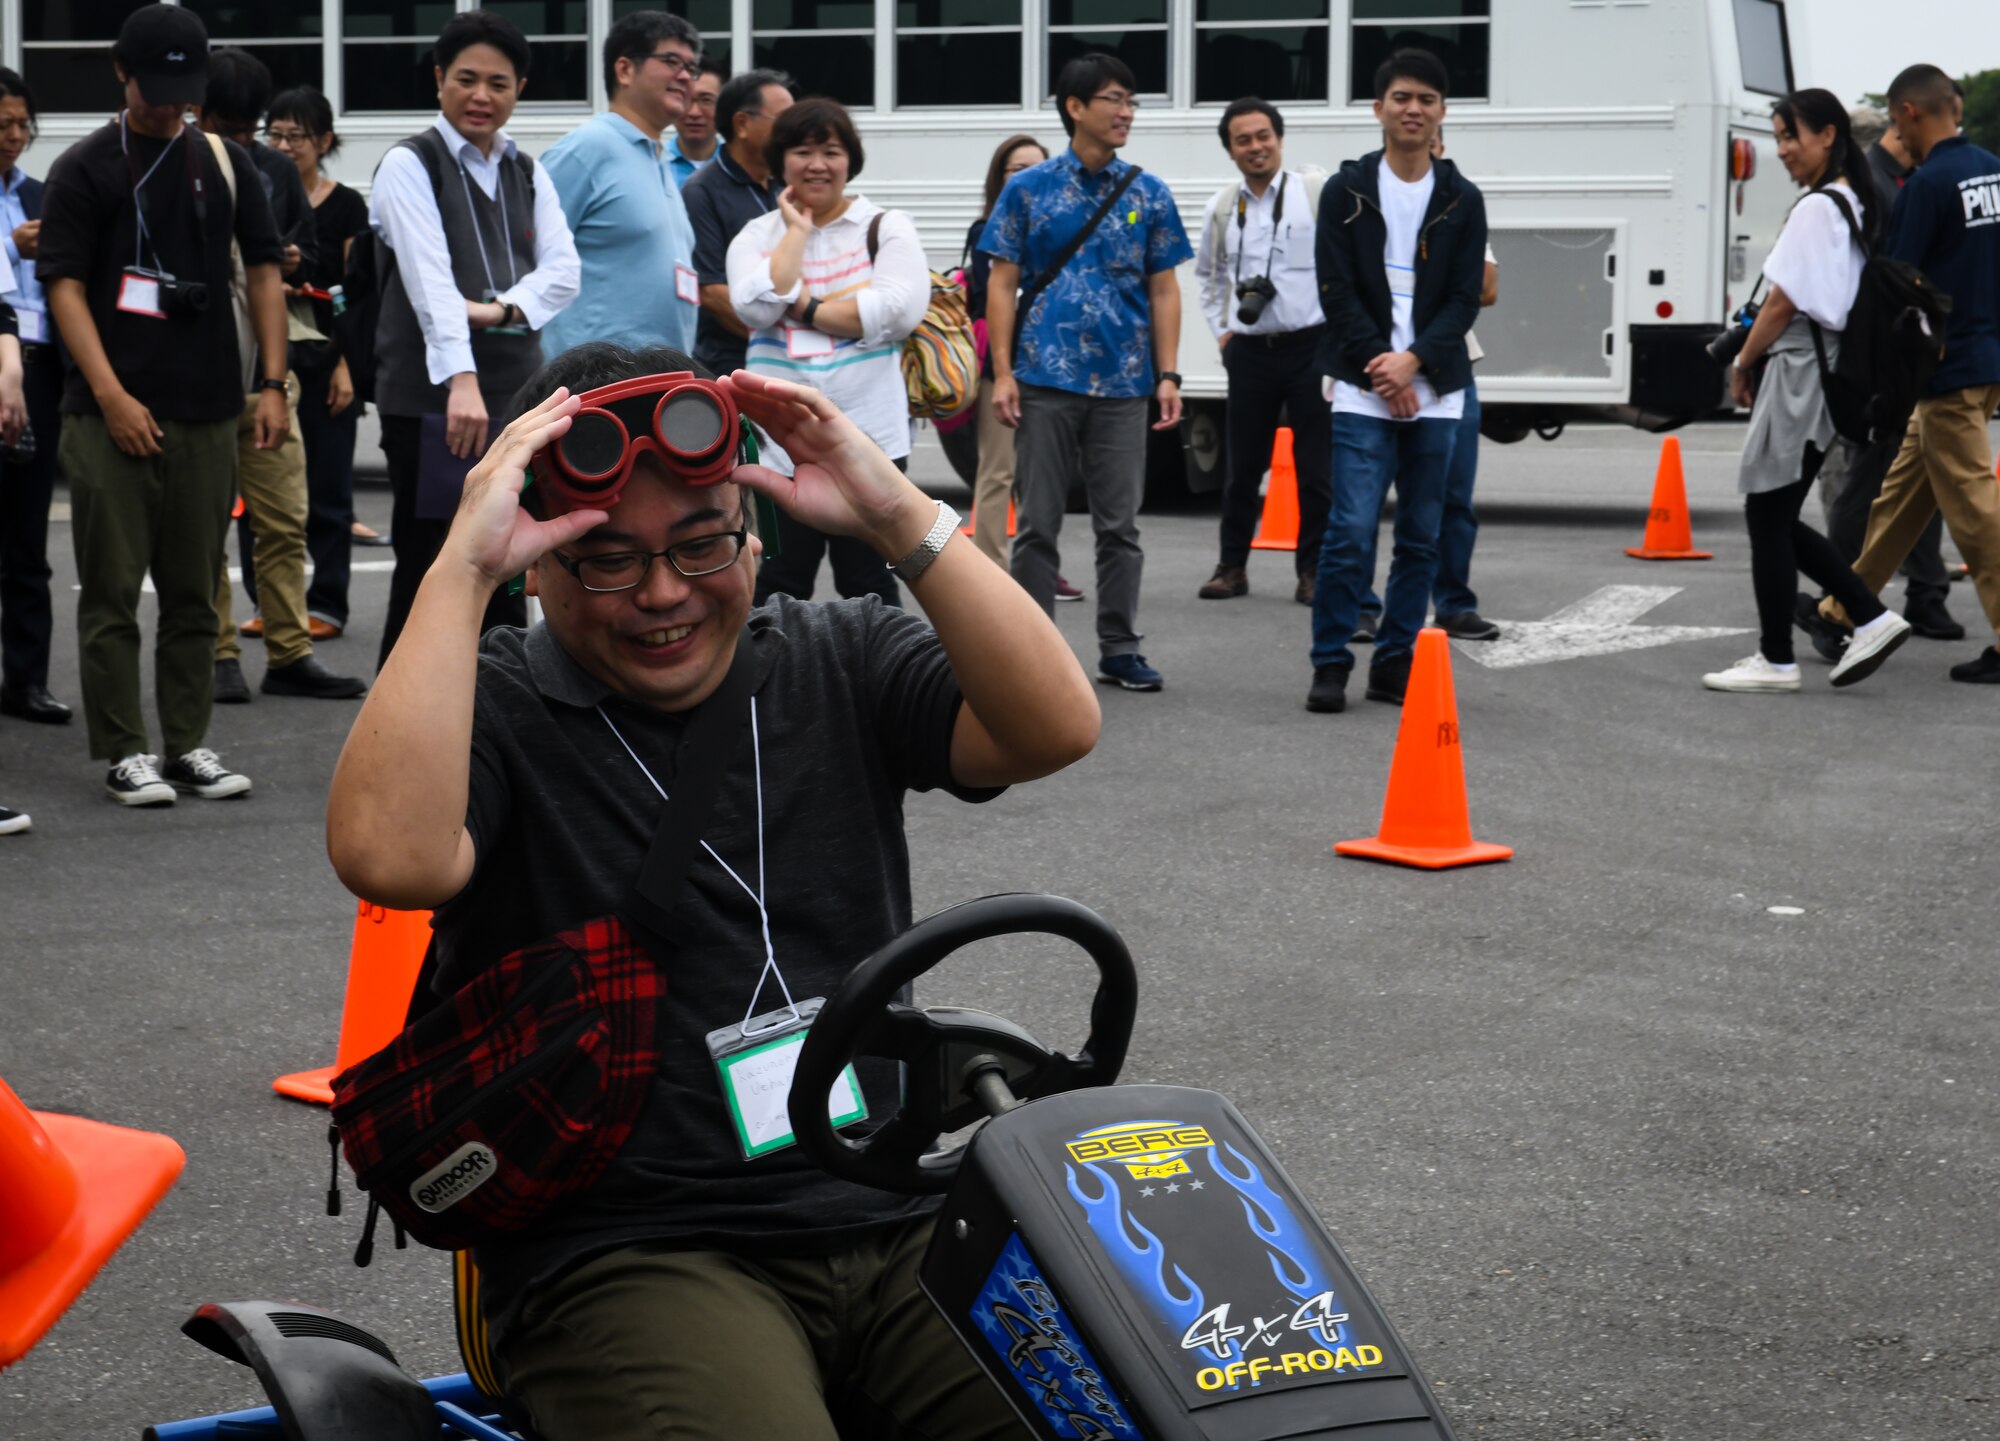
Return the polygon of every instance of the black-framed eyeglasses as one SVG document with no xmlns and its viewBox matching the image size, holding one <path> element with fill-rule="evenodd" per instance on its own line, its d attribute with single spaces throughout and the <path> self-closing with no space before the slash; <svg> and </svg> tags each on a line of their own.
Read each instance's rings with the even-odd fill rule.
<svg viewBox="0 0 2000 1441">
<path fill-rule="evenodd" d="M 1136 96 L 1116 91 L 1097 94 L 1091 97 L 1091 102 L 1108 101 L 1116 108 L 1128 106 L 1135 111 L 1141 108 L 1141 100 Z"/>
<path fill-rule="evenodd" d="M 675 543 L 658 552 L 621 551 L 581 557 L 568 557 L 557 551 L 551 553 L 558 564 L 580 582 L 584 589 L 595 593 L 611 593 L 632 589 L 644 582 L 654 560 L 665 559 L 679 575 L 692 580 L 726 570 L 737 561 L 748 541 L 748 526 L 733 531 L 697 537 Z"/>
<path fill-rule="evenodd" d="M 700 73 L 701 61 L 700 56 L 686 57 L 674 52 L 652 52 L 642 58 L 646 60 L 656 60 L 666 65 L 674 72 L 692 77 Z"/>
<path fill-rule="evenodd" d="M 316 133 L 308 130 L 281 128 L 268 125 L 263 132 L 265 140 L 273 146 L 288 146 L 310 142 L 316 139 Z"/>
</svg>

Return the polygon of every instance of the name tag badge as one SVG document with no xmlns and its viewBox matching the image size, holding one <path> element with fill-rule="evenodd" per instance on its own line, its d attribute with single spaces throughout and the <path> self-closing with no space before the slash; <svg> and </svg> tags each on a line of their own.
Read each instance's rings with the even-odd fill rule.
<svg viewBox="0 0 2000 1441">
<path fill-rule="evenodd" d="M 795 1139 L 787 1112 L 798 1057 L 811 1023 L 824 1005 L 824 997 L 800 1001 L 795 1009 L 783 1008 L 709 1033 L 706 1040 L 716 1066 L 739 1146 L 747 1160 L 790 1147 Z M 867 1107 L 852 1065 L 845 1068 L 828 1093 L 828 1117 L 836 1128 L 867 1118 Z"/>
<path fill-rule="evenodd" d="M 46 311 L 27 307 L 17 307 L 19 338 L 23 344 L 48 343 Z"/>
<path fill-rule="evenodd" d="M 698 305 L 701 301 L 697 274 L 684 265 L 676 264 L 674 268 L 676 292 L 678 298 L 687 303 Z"/>
<path fill-rule="evenodd" d="M 129 266 L 123 273 L 117 300 L 117 309 L 123 312 L 153 318 L 165 318 L 165 312 L 160 308 L 159 279 L 157 275 Z"/>
<path fill-rule="evenodd" d="M 813 328 L 800 328 L 788 327 L 786 332 L 787 354 L 790 359 L 798 360 L 822 357 L 833 353 L 835 346 L 834 338 Z"/>
</svg>

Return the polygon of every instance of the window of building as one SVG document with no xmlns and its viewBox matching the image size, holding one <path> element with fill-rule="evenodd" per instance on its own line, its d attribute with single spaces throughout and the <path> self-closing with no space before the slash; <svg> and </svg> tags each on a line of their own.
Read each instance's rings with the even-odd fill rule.
<svg viewBox="0 0 2000 1441">
<path fill-rule="evenodd" d="M 731 0 L 613 0 L 609 16 L 614 23 L 629 14 L 645 10 L 662 10 L 687 18 L 701 34 L 704 55 L 718 60 L 726 66 L 730 64 L 732 11 Z M 600 46 L 592 53 L 602 56 Z"/>
<path fill-rule="evenodd" d="M 1169 88 L 1169 0 L 1048 0 L 1047 85 L 1051 89 L 1063 66 L 1070 60 L 1096 51 L 1117 56 L 1134 72 L 1141 95 L 1165 95 Z"/>
<path fill-rule="evenodd" d="M 1250 94 L 1274 101 L 1325 101 L 1329 96 L 1328 64 L 1331 36 L 1329 0 L 1196 0 L 1194 50 L 1196 103 L 1227 103 Z"/>
<path fill-rule="evenodd" d="M 237 45 L 262 60 L 271 71 L 275 93 L 301 84 L 323 89 L 324 48 L 322 42 L 324 11 L 318 4 L 298 4 L 290 7 L 253 3 L 249 0 L 180 0 L 181 4 L 203 19 L 213 46 Z"/>
<path fill-rule="evenodd" d="M 100 114 L 115 112 L 122 104 L 121 90 L 113 72 L 110 48 L 126 16 L 139 7 L 138 0 L 20 0 L 23 78 L 34 91 L 39 109 L 46 112 L 71 111 Z"/>
<path fill-rule="evenodd" d="M 1431 52 L 1442 62 L 1449 78 L 1450 100 L 1483 99 L 1490 95 L 1490 0 L 1354 0 L 1349 89 L 1351 101 L 1373 101 L 1373 76 L 1379 64 L 1400 48 L 1419 48 Z"/>
<path fill-rule="evenodd" d="M 752 0 L 752 47 L 755 67 L 780 69 L 795 78 L 797 96 L 828 96 L 850 107 L 872 107 L 875 103 L 874 65 L 875 21 L 873 0 Z"/>
<path fill-rule="evenodd" d="M 1783 95 L 1793 88 L 1784 5 L 1778 0 L 1735 0 L 1735 21 L 1743 85 L 1749 90 L 1772 95 Z"/>
<path fill-rule="evenodd" d="M 569 105 L 588 103 L 590 96 L 590 72 L 593 56 L 600 52 L 590 43 L 587 0 L 483 0 L 483 8 L 514 22 L 528 39 L 532 52 L 530 74 L 522 98 L 525 103 L 561 103 Z"/>
<path fill-rule="evenodd" d="M 896 27 L 896 103 L 900 106 L 1019 106 L 1022 98 L 1022 0 L 898 0 Z"/>
<path fill-rule="evenodd" d="M 434 39 L 457 8 L 450 0 L 343 0 L 341 25 L 344 112 L 396 111 L 425 113 L 437 109 L 437 89 L 431 55 Z"/>
</svg>

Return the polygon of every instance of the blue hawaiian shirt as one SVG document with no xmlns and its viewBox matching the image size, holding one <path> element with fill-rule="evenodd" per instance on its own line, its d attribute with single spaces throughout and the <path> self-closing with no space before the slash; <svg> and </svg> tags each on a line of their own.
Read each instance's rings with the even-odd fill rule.
<svg viewBox="0 0 2000 1441">
<path fill-rule="evenodd" d="M 1193 253 L 1169 189 L 1159 178 L 1141 173 L 1057 278 L 1040 295 L 1029 310 L 1013 360 L 1013 374 L 1023 383 L 1105 398 L 1150 396 L 1154 386 L 1147 277 L 1189 260 Z M 1044 271 L 1066 247 L 1131 165 L 1117 157 L 1093 176 L 1069 149 L 1013 177 L 1002 192 L 980 241 L 981 251 L 1020 266 L 1023 287 Z"/>
</svg>

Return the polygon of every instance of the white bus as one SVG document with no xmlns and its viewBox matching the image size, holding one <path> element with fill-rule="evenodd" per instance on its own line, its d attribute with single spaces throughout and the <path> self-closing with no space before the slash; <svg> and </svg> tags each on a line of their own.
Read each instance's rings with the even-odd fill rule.
<svg viewBox="0 0 2000 1441">
<path fill-rule="evenodd" d="M 1793 194 L 1770 139 L 1769 103 L 1795 83 L 1790 46 L 1805 7 L 1785 0 L 651 0 L 491 0 L 532 38 L 535 64 L 510 133 L 537 153 L 604 100 L 598 48 L 611 22 L 632 10 L 663 7 L 688 16 L 731 67 L 772 66 L 795 75 L 800 93 L 829 93 L 854 109 L 868 155 L 858 191 L 914 215 L 936 268 L 957 263 L 993 146 L 1012 132 L 1034 133 L 1053 149 L 1065 140 L 1047 90 L 1065 58 L 1098 48 L 1120 55 L 1139 77 L 1144 103 L 1126 155 L 1170 183 L 1193 240 L 1206 199 L 1235 175 L 1214 129 L 1222 106 L 1243 94 L 1262 94 L 1286 114 L 1288 164 L 1331 168 L 1380 144 L 1369 104 L 1373 67 L 1394 47 L 1420 44 L 1442 58 L 1453 79 L 1446 135 L 1451 156 L 1485 192 L 1502 276 L 1499 306 L 1482 316 L 1480 385 L 1489 436 L 1515 440 L 1589 413 L 1664 428 L 1721 404 L 1720 376 L 1699 349 L 1746 297 Z M 426 123 L 435 105 L 427 47 L 444 20 L 471 0 L 183 0 L 202 15 L 217 43 L 240 43 L 266 59 L 280 84 L 315 83 L 331 97 L 346 146 L 332 170 L 362 189 L 385 148 Z M 131 0 L 0 0 L 0 53 L 34 88 L 44 123 L 26 168 L 43 174 L 58 150 L 117 107 L 107 50 Z M 1154 480 L 1201 491 L 1220 485 L 1222 373 L 1187 266 L 1181 346 L 1190 416 L 1179 435 L 1159 441 Z"/>
</svg>

